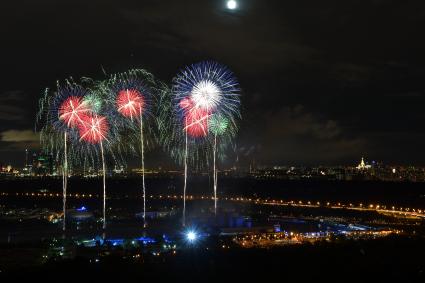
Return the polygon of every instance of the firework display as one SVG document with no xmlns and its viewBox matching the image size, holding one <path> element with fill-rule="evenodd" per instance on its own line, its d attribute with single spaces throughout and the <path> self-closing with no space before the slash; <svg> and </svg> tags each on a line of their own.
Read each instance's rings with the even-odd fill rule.
<svg viewBox="0 0 425 283">
<path fill-rule="evenodd" d="M 40 101 L 40 108 L 37 119 L 40 126 L 40 138 L 43 149 L 48 153 L 53 155 L 58 162 L 62 164 L 63 190 L 63 230 L 66 230 L 66 209 L 67 187 L 69 173 L 73 166 L 85 165 L 88 161 L 92 165 L 102 164 L 102 169 L 104 193 L 103 224 L 106 229 L 106 211 L 105 207 L 106 203 L 106 185 L 105 174 L 106 170 L 105 161 L 105 153 L 104 146 L 110 154 L 115 160 L 115 154 L 112 149 L 112 144 L 116 141 L 109 128 L 109 125 L 106 117 L 96 114 L 101 111 L 102 101 L 101 97 L 96 97 L 89 90 L 71 80 L 67 80 L 64 85 L 58 84 L 57 90 L 53 92 L 46 90 L 44 97 Z"/>
<path fill-rule="evenodd" d="M 68 127 L 75 127 L 83 123 L 83 119 L 92 111 L 88 106 L 88 104 L 84 101 L 82 97 L 70 96 L 60 105 L 59 110 L 59 120 L 63 121 Z"/>
<path fill-rule="evenodd" d="M 38 114 L 38 122 L 45 122 L 44 126 L 41 130 L 41 141 L 44 146 L 50 148 L 59 146 L 60 150 L 54 150 L 56 154 L 61 155 L 63 194 L 63 225 L 62 229 L 66 231 L 66 204 L 68 176 L 68 141 L 73 138 L 77 131 L 75 128 L 91 113 L 90 109 L 84 99 L 87 91 L 69 79 L 63 87 L 58 84 L 56 93 L 51 95 L 47 89 L 44 96 L 40 102 L 40 110 Z"/>
<path fill-rule="evenodd" d="M 135 89 L 124 89 L 117 92 L 116 105 L 118 112 L 122 114 L 123 116 L 131 119 L 132 120 L 137 118 L 140 119 L 144 110 L 145 103 L 144 101 L 145 99 L 143 94 L 139 91 Z"/>
<path fill-rule="evenodd" d="M 105 141 L 109 128 L 109 126 L 106 117 L 94 115 L 92 116 L 85 116 L 80 124 L 78 125 L 80 137 L 80 140 L 93 144 L 101 143 L 104 139 Z"/>
<path fill-rule="evenodd" d="M 154 79 L 153 75 L 144 70 L 136 69 L 124 73 L 112 75 L 103 88 L 106 94 L 109 112 L 109 115 L 114 119 L 116 127 L 128 138 L 128 151 L 137 153 L 141 157 L 142 175 L 143 209 L 143 216 L 144 226 L 146 226 L 146 195 L 145 172 L 145 155 L 146 145 L 150 145 L 154 144 L 152 126 L 153 122 L 152 107 L 153 93 L 157 88 L 157 84 Z"/>
<path fill-rule="evenodd" d="M 103 228 L 106 229 L 106 169 L 104 152 L 103 141 L 106 140 L 109 129 L 108 123 L 106 117 L 94 115 L 84 117 L 83 121 L 79 124 L 79 128 L 80 140 L 94 145 L 98 144 L 100 145 L 102 166 L 103 190 Z"/>
<path fill-rule="evenodd" d="M 214 211 L 217 212 L 217 171 L 216 166 L 217 146 L 218 138 L 224 147 L 235 134 L 237 127 L 236 122 L 240 115 L 239 107 L 240 103 L 238 83 L 231 72 L 225 67 L 215 62 L 206 61 L 189 66 L 182 70 L 176 77 L 173 82 L 172 92 L 176 129 L 183 132 L 183 134 L 172 135 L 177 138 L 177 144 L 180 143 L 184 144 L 183 157 L 184 170 L 183 215 L 183 225 L 185 225 L 185 207 L 187 183 L 187 169 L 189 152 L 194 151 L 195 160 L 201 150 L 208 156 L 196 161 L 201 162 L 207 162 L 209 154 L 212 150 L 213 160 L 214 200 Z"/>
<path fill-rule="evenodd" d="M 55 91 L 46 90 L 39 104 L 39 111 L 37 115 L 37 123 L 39 127 L 41 144 L 45 152 L 52 155 L 62 168 L 63 194 L 63 230 L 66 230 L 66 202 L 68 177 L 73 168 L 91 166 L 102 172 L 103 190 L 103 228 L 106 229 L 106 163 L 118 166 L 124 166 L 127 155 L 136 155 L 141 158 L 142 174 L 143 210 L 144 228 L 146 223 L 145 152 L 158 144 L 179 164 L 184 165 L 183 210 L 183 225 L 186 217 L 186 199 L 188 168 L 201 169 L 213 166 L 214 193 L 214 211 L 217 212 L 217 162 L 224 157 L 224 152 L 232 144 L 237 132 L 240 115 L 240 97 L 238 83 L 231 72 L 226 67 L 214 62 L 202 62 L 187 67 L 179 72 L 173 80 L 172 87 L 168 88 L 166 84 L 156 80 L 153 75 L 143 69 L 135 69 L 112 75 L 104 80 L 97 81 L 86 78 L 77 83 L 70 79 L 58 85 Z"/>
<path fill-rule="evenodd" d="M 103 102 L 102 100 L 102 96 L 96 92 L 89 92 L 83 99 L 83 101 L 89 108 L 93 113 L 99 113 L 102 109 Z"/>
</svg>

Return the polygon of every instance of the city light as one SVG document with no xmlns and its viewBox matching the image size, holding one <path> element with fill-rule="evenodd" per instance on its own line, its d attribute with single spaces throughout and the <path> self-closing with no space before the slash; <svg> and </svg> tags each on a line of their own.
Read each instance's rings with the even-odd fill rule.
<svg viewBox="0 0 425 283">
<path fill-rule="evenodd" d="M 192 245 L 199 241 L 200 236 L 199 233 L 199 232 L 192 228 L 190 228 L 183 233 L 184 240 L 187 244 Z"/>
<path fill-rule="evenodd" d="M 186 233 L 186 239 L 188 243 L 192 244 L 197 241 L 199 237 L 196 231 L 192 230 L 188 230 Z"/>
</svg>

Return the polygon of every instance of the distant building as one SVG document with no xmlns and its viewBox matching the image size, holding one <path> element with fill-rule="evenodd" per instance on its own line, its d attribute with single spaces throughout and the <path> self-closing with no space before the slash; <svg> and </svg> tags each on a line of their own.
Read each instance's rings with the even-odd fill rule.
<svg viewBox="0 0 425 283">
<path fill-rule="evenodd" d="M 32 165 L 32 175 L 37 176 L 41 176 L 52 175 L 53 173 L 53 157 L 50 155 L 45 155 L 41 154 L 37 155 L 36 153 L 33 154 Z"/>
<path fill-rule="evenodd" d="M 116 166 L 115 167 L 113 170 L 113 173 L 118 175 L 122 175 L 125 174 L 125 170 L 124 166 L 121 165 L 120 167 Z"/>
<path fill-rule="evenodd" d="M 359 170 L 366 170 L 371 168 L 371 165 L 365 163 L 364 159 L 362 156 L 360 164 L 356 167 Z"/>
</svg>

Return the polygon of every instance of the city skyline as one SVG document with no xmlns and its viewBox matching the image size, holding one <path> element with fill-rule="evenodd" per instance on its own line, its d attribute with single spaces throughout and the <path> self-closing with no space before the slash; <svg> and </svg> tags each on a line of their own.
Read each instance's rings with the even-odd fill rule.
<svg viewBox="0 0 425 283">
<path fill-rule="evenodd" d="M 310 163 L 306 164 L 293 162 L 257 163 L 255 159 L 251 159 L 248 163 L 240 164 L 234 162 L 237 160 L 224 160 L 224 167 L 227 169 L 238 165 L 243 168 L 248 168 L 254 166 L 259 168 L 286 167 L 296 166 L 297 167 L 321 167 L 319 166 L 334 167 L 339 166 L 356 167 L 362 163 L 367 164 L 384 164 L 390 166 L 412 166 L 420 168 L 425 166 L 425 165 L 418 165 L 406 163 L 399 163 L 389 160 L 374 160 L 362 155 L 356 159 L 343 163 Z M 40 149 L 32 150 L 27 148 L 19 153 L 22 160 L 15 160 L 11 162 L 6 162 L 0 159 L 0 165 L 5 166 L 10 166 L 14 168 L 22 168 L 31 164 L 30 159 L 31 157 L 42 156 L 50 156 L 52 153 L 46 153 Z M 172 170 L 180 168 L 179 164 L 174 164 L 170 159 L 168 163 L 152 163 L 151 169 L 159 168 L 163 167 Z M 136 169 L 140 167 L 137 157 L 129 157 L 130 162 L 124 165 L 126 167 Z M 234 157 L 238 159 L 238 156 Z"/>
<path fill-rule="evenodd" d="M 374 160 L 362 155 L 353 160 L 350 160 L 345 163 L 303 163 L 291 162 L 259 163 L 254 159 L 247 160 L 247 162 L 242 164 L 237 163 L 238 156 L 234 156 L 235 160 L 223 160 L 223 168 L 228 169 L 237 166 L 245 169 L 254 166 L 260 168 L 287 167 L 295 166 L 298 167 L 318 167 L 322 166 L 329 167 L 345 166 L 350 167 L 357 167 L 361 162 L 365 162 L 365 164 L 384 164 L 388 166 L 397 166 L 406 167 L 411 166 L 420 168 L 425 167 L 425 165 L 420 164 L 398 163 L 391 160 Z M 15 159 L 11 162 L 0 159 L 0 165 L 5 167 L 10 166 L 13 168 L 22 168 L 30 164 L 27 159 L 32 156 L 49 156 L 49 153 L 45 153 L 40 149 L 26 149 L 18 153 L 21 160 Z M 165 168 L 169 170 L 183 169 L 180 166 L 171 160 L 166 161 L 168 162 L 154 162 L 150 169 Z M 140 167 L 139 158 L 130 156 L 129 162 L 124 166 L 131 169 L 136 169 Z"/>
<path fill-rule="evenodd" d="M 243 178 L 252 178 L 262 180 L 275 180 L 308 181 L 312 180 L 323 181 L 373 181 L 396 182 L 425 182 L 425 167 L 408 165 L 390 164 L 372 160 L 368 160 L 362 157 L 356 164 L 340 165 L 319 165 L 311 166 L 291 164 L 280 164 L 268 165 L 251 163 L 248 167 L 236 166 L 217 168 L 217 174 L 222 178 L 238 179 Z M 61 176 L 63 168 L 60 162 L 54 160 L 53 156 L 26 150 L 24 166 L 18 167 L 0 163 L 0 179 L 39 178 L 57 178 Z M 108 164 L 107 174 L 108 178 L 137 178 L 146 174 L 146 178 L 179 178 L 183 173 L 184 169 L 179 167 L 146 167 Z M 99 178 L 103 175 L 102 166 L 86 164 L 85 166 L 75 166 L 69 169 L 68 177 L 83 178 Z M 191 175 L 210 177 L 211 168 L 197 169 L 188 169 Z"/>
</svg>

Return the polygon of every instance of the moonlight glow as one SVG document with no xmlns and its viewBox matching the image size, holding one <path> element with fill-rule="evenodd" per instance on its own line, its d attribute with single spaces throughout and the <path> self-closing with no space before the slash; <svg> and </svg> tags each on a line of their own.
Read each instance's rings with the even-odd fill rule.
<svg viewBox="0 0 425 283">
<path fill-rule="evenodd" d="M 231 0 L 227 1 L 227 8 L 231 10 L 233 10 L 237 8 L 237 2 L 234 0 Z"/>
</svg>

